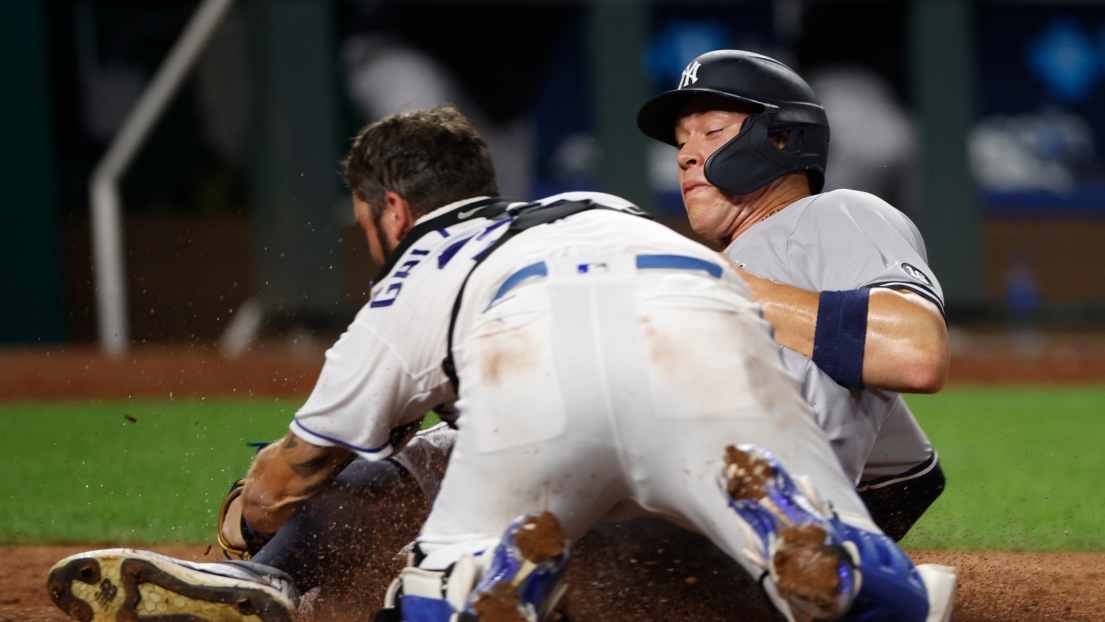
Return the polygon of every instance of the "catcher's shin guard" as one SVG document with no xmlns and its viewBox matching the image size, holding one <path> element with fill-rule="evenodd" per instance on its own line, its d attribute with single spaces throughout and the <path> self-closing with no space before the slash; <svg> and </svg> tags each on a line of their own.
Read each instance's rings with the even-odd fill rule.
<svg viewBox="0 0 1105 622">
<path fill-rule="evenodd" d="M 471 594 L 461 620 L 513 620 L 517 622 L 536 622 L 547 618 L 566 588 L 561 582 L 569 557 L 570 541 L 567 533 L 553 514 L 547 511 L 540 514 L 525 515 L 515 520 L 506 532 L 495 550 L 489 567 Z"/>
<path fill-rule="evenodd" d="M 298 596 L 287 575 L 274 568 L 248 562 L 190 563 L 149 552 L 126 549 L 107 549 L 75 555 L 59 561 L 48 574 L 47 590 L 54 603 L 72 617 L 82 622 L 111 622 L 142 619 L 147 616 L 180 620 L 232 622 L 241 621 L 294 622 Z"/>
<path fill-rule="evenodd" d="M 799 488 L 770 452 L 751 445 L 727 446 L 719 483 L 729 499 L 730 505 L 750 528 L 747 534 L 750 543 L 759 543 L 758 550 L 750 552 L 750 557 L 768 572 L 770 583 L 766 587 L 778 606 L 790 608 L 785 613 L 824 620 L 835 620 L 849 610 L 858 587 L 854 560 L 843 545 L 844 539 L 835 526 L 822 512 L 820 504 Z"/>
</svg>

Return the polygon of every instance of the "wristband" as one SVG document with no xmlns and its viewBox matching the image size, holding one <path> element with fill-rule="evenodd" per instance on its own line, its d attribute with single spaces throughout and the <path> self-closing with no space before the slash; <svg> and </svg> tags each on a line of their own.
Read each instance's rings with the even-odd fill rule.
<svg viewBox="0 0 1105 622">
<path fill-rule="evenodd" d="M 865 344 L 869 298 L 869 288 L 845 291 L 825 291 L 820 293 L 814 340 L 813 362 L 839 384 L 848 388 L 863 388 L 862 367 Z"/>
</svg>

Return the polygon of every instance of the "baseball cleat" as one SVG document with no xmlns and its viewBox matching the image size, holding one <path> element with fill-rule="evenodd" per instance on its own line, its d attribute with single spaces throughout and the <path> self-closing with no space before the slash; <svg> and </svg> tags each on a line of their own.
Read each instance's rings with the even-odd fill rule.
<svg viewBox="0 0 1105 622">
<path fill-rule="evenodd" d="M 881 533 L 859 528 L 834 517 L 833 522 L 845 543 L 855 554 L 862 579 L 860 589 L 850 610 L 843 620 L 849 622 L 866 622 L 872 620 L 891 622 L 946 622 L 950 618 L 952 601 L 954 594 L 954 571 L 950 575 L 933 570 L 931 591 L 927 584 L 925 575 L 891 538 Z"/>
<path fill-rule="evenodd" d="M 569 559 L 570 539 L 554 514 L 547 512 L 522 516 L 513 522 L 494 551 L 489 567 L 468 598 L 462 619 L 469 619 L 520 622 L 537 622 L 547 618 L 566 587 L 560 583 Z"/>
<path fill-rule="evenodd" d="M 821 620 L 835 620 L 849 610 L 857 591 L 857 574 L 854 560 L 843 545 L 843 540 L 835 526 L 822 513 L 817 504 L 797 486 L 771 453 L 751 445 L 727 446 L 719 481 L 728 498 L 730 506 L 751 529 L 752 540 L 759 542 L 759 550 L 750 556 L 767 569 L 779 595 L 790 607 L 793 613 Z"/>
<path fill-rule="evenodd" d="M 298 596 L 289 576 L 277 569 L 249 562 L 193 563 L 174 559 L 154 553 L 129 549 L 108 549 L 79 554 L 63 559 L 52 568 L 47 578 L 47 590 L 54 603 L 72 617 L 82 622 L 137 622 L 140 616 L 184 616 L 173 618 L 179 620 L 219 622 L 293 622 Z"/>
</svg>

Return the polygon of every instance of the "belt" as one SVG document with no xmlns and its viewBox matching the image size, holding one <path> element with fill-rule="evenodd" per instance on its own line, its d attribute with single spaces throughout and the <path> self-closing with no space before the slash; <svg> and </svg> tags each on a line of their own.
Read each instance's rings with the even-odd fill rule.
<svg viewBox="0 0 1105 622">
<path fill-rule="evenodd" d="M 721 278 L 723 271 L 722 267 L 702 259 L 688 256 L 665 254 L 645 254 L 636 256 L 636 267 L 640 270 L 665 269 L 704 272 L 713 278 Z M 511 274 L 502 284 L 492 299 L 491 304 L 503 297 L 510 291 L 529 279 L 548 277 L 548 266 L 542 261 L 524 267 Z M 580 272 L 586 273 L 590 264 L 580 264 Z"/>
</svg>

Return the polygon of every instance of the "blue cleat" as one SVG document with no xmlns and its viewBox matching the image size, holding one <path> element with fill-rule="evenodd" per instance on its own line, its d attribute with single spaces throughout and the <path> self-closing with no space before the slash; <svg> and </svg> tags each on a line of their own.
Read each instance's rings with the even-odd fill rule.
<svg viewBox="0 0 1105 622">
<path fill-rule="evenodd" d="M 494 551 L 490 566 L 469 596 L 461 620 L 510 620 L 518 622 L 538 622 L 547 618 L 566 587 L 560 583 L 568 563 L 570 544 L 568 535 L 554 515 L 546 511 L 539 514 L 524 515 L 513 522 Z"/>
<path fill-rule="evenodd" d="M 751 445 L 727 446 L 719 481 L 729 500 L 729 504 L 750 528 L 749 541 L 759 543 L 758 550 L 751 557 L 767 570 L 779 597 L 790 607 L 792 616 L 810 617 L 820 620 L 837 620 L 850 609 L 858 589 L 858 575 L 853 558 L 843 544 L 844 540 L 837 526 L 825 516 L 814 501 L 798 487 L 770 452 Z"/>
<path fill-rule="evenodd" d="M 849 622 L 947 622 L 951 621 L 956 579 L 953 568 L 933 565 L 916 566 L 892 539 L 882 534 L 867 531 L 835 519 L 834 523 L 847 543 L 857 551 L 860 562 L 859 568 L 862 578 L 862 586 L 851 609 L 843 619 Z"/>
<path fill-rule="evenodd" d="M 857 528 L 837 520 L 836 524 L 846 541 L 854 545 L 859 553 L 862 586 L 853 606 L 845 619 L 854 622 L 923 622 L 927 617 L 929 606 L 924 584 L 919 573 L 912 562 L 898 546 L 887 536 Z"/>
</svg>

